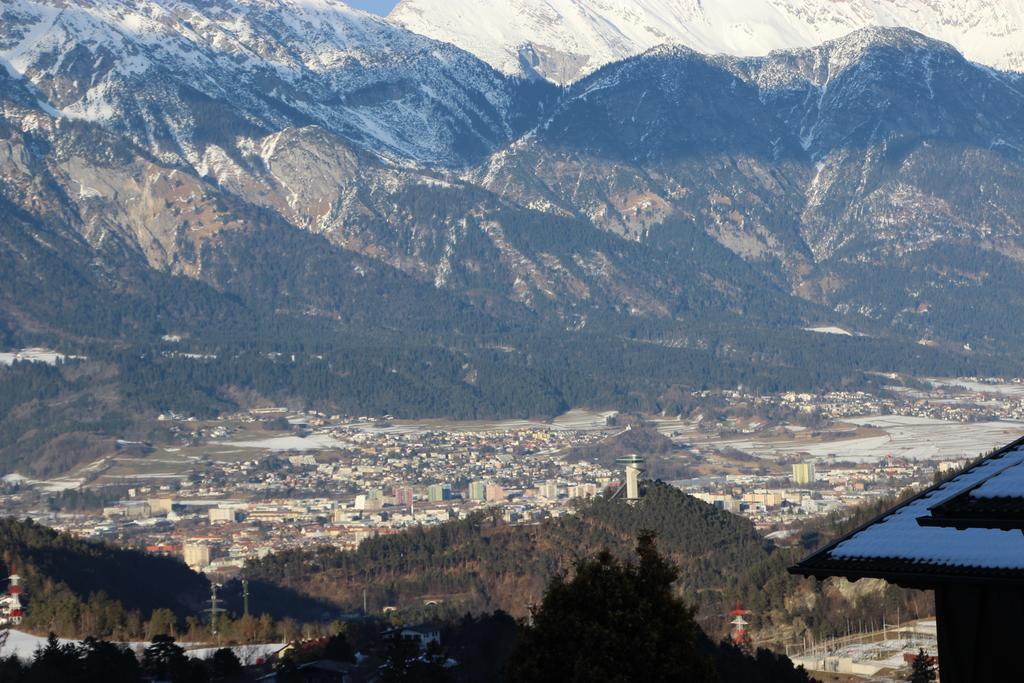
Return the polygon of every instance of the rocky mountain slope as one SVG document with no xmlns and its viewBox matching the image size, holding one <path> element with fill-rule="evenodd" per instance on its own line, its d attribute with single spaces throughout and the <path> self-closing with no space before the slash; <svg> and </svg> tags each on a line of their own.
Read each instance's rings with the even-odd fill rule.
<svg viewBox="0 0 1024 683">
<path fill-rule="evenodd" d="M 929 317 L 942 317 L 934 298 L 955 307 L 947 295 L 951 285 L 963 296 L 984 297 L 1003 286 L 991 273 L 1017 269 L 1024 200 L 1013 179 L 1024 170 L 1024 94 L 1013 79 L 971 63 L 949 46 L 904 29 L 866 29 L 812 49 L 777 52 L 765 58 L 711 58 L 684 48 L 663 47 L 607 67 L 573 85 L 555 110 L 535 130 L 481 165 L 473 178 L 507 199 L 553 213 L 581 216 L 603 230 L 664 247 L 691 240 L 695 229 L 802 297 L 838 310 L 855 311 L 888 324 L 899 320 L 931 334 Z M 883 271 L 890 293 L 882 295 L 871 283 Z M 919 268 L 930 259 L 937 270 L 933 279 Z M 960 323 L 956 335 L 965 334 L 976 319 Z"/>
<path fill-rule="evenodd" d="M 458 45 L 505 73 L 536 76 L 567 84 L 605 65 L 667 43 L 677 43 L 704 53 L 744 56 L 766 55 L 771 50 L 811 46 L 840 37 L 855 30 L 872 26 L 906 26 L 957 46 L 969 59 L 1007 70 L 1024 70 L 1024 50 L 1020 37 L 1024 30 L 1024 4 L 1019 0 L 988 1 L 899 0 L 745 0 L 741 3 L 722 0 L 508 0 L 499 2 L 483 0 L 402 0 L 389 16 L 393 21 L 421 34 Z"/>
<path fill-rule="evenodd" d="M 668 320 L 713 311 L 799 325 L 801 318 L 856 314 L 901 334 L 961 338 L 977 318 L 935 325 L 907 314 L 937 305 L 920 299 L 922 287 L 954 306 L 956 297 L 906 260 L 938 258 L 943 279 L 954 271 L 965 289 L 979 289 L 995 270 L 1015 273 L 1023 203 L 1012 179 L 1020 172 L 1024 102 L 1018 80 L 973 64 L 947 45 L 903 29 L 867 29 L 811 49 L 776 52 L 764 58 L 709 57 L 682 47 L 662 47 L 604 68 L 560 94 L 550 87 L 502 77 L 468 54 L 421 37 L 331 0 L 303 3 L 254 0 L 221 6 L 187 2 L 49 3 L 27 0 L 5 4 L 1 55 L 5 61 L 5 200 L 103 253 L 141 256 L 149 266 L 230 288 L 236 285 L 217 263 L 229 234 L 283 225 L 321 235 L 345 253 L 356 252 L 499 318 L 538 315 L 575 328 L 610 315 Z M 883 303 L 871 287 L 876 269 L 902 280 Z M 979 246 L 982 261 L 963 268 L 964 250 Z M 295 301 L 298 309 L 322 311 L 322 302 Z"/>
</svg>

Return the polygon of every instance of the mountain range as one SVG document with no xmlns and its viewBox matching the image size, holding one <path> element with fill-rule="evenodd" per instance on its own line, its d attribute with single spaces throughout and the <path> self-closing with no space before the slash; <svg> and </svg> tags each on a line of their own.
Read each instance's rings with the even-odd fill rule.
<svg viewBox="0 0 1024 683">
<path fill-rule="evenodd" d="M 533 0 L 401 0 L 389 17 L 416 32 L 460 46 L 503 72 L 544 78 L 561 83 L 570 83 L 608 63 L 630 57 L 665 43 L 678 43 L 704 53 L 759 57 L 777 49 L 807 48 L 867 27 L 908 27 L 957 46 L 969 59 L 1000 69 L 1024 70 L 1024 50 L 1020 37 L 1024 29 L 1024 4 L 1019 0 L 955 0 L 743 0 Z"/>
<path fill-rule="evenodd" d="M 0 11 L 0 344 L 50 344 L 115 365 L 94 368 L 94 379 L 121 376 L 121 396 L 161 395 L 143 407 L 192 411 L 262 401 L 332 402 L 335 408 L 411 414 L 547 414 L 579 404 L 670 410 L 678 391 L 704 387 L 817 388 L 871 383 L 871 372 L 1013 374 L 1019 354 L 1024 284 L 1024 85 L 1018 75 L 971 62 L 951 45 L 905 28 L 865 28 L 820 44 L 757 56 L 709 55 L 672 43 L 599 66 L 567 86 L 498 70 L 471 53 L 332 0 L 247 0 L 211 3 L 186 0 L 3 0 Z M 146 362 L 162 364 L 164 385 L 129 378 L 143 348 Z M 82 403 L 82 414 L 124 410 L 107 391 Z M 52 388 L 54 395 L 94 386 L 77 375 Z M 804 331 L 825 324 L 851 331 L 846 338 Z M 408 1 L 395 10 L 398 19 L 422 4 Z M 281 353 L 302 366 L 282 369 Z"/>
</svg>

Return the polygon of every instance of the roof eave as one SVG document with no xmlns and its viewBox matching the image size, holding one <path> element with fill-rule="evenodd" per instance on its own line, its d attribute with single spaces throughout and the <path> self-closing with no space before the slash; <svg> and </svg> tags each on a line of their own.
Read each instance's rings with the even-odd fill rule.
<svg viewBox="0 0 1024 683">
<path fill-rule="evenodd" d="M 898 510 L 932 493 L 962 473 L 958 472 L 935 484 L 907 500 L 880 514 L 821 549 L 812 553 L 795 565 L 788 568 L 789 573 L 810 576 L 820 579 L 832 576 L 842 576 L 851 580 L 862 578 L 882 578 L 887 580 L 886 576 L 863 573 L 858 571 L 842 572 L 820 566 L 823 561 L 830 561 L 828 556 L 837 546 L 896 512 Z M 976 461 L 972 467 L 976 467 L 982 463 L 1002 456 L 1024 446 L 1024 436 Z M 962 583 L 962 577 L 957 580 Z"/>
<path fill-rule="evenodd" d="M 931 527 L 954 528 L 961 531 L 974 528 L 987 529 L 996 529 L 1006 531 L 1024 531 L 1024 518 L 997 517 L 949 516 L 916 518 L 918 525 L 925 527 Z"/>
</svg>

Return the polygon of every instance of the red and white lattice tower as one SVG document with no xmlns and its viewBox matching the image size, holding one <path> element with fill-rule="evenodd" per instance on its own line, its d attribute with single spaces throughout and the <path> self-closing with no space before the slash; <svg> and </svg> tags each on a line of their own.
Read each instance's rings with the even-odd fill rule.
<svg viewBox="0 0 1024 683">
<path fill-rule="evenodd" d="M 10 624 L 17 625 L 21 623 L 23 616 L 23 608 L 21 602 L 22 589 L 20 583 L 21 577 L 17 574 L 16 566 L 12 566 L 12 574 L 8 578 L 10 585 L 4 604 L 7 620 Z"/>
<path fill-rule="evenodd" d="M 747 629 L 749 623 L 744 617 L 749 616 L 752 612 L 743 608 L 739 601 L 737 602 L 735 608 L 727 614 L 735 618 L 730 622 L 733 627 L 730 637 L 735 644 L 740 645 L 749 644 L 750 640 L 749 633 Z"/>
</svg>

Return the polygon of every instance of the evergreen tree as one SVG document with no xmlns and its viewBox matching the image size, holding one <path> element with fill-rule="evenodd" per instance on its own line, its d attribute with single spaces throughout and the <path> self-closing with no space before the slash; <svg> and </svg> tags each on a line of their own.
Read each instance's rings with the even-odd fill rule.
<svg viewBox="0 0 1024 683">
<path fill-rule="evenodd" d="M 50 632 L 45 646 L 36 651 L 28 681 L 46 681 L 50 683 L 76 683 L 80 678 L 80 668 L 79 653 L 77 647 L 72 643 L 61 644 L 55 634 Z"/>
<path fill-rule="evenodd" d="M 133 681 L 138 680 L 140 673 L 139 664 L 133 652 L 125 647 L 91 637 L 84 640 L 80 649 L 82 664 L 82 675 L 81 680 L 86 683 L 105 683 L 109 681 Z"/>
<path fill-rule="evenodd" d="M 509 664 L 509 676 L 512 680 L 531 681 L 559 680 L 568 683 L 582 683 L 598 680 L 611 682 L 684 680 L 695 683 L 716 681 L 713 665 L 698 647 L 699 630 L 694 619 L 694 612 L 672 591 L 678 570 L 656 551 L 653 533 L 641 532 L 637 544 L 638 563 L 620 562 L 606 549 L 595 557 L 576 561 L 573 578 L 557 575 L 549 585 L 541 603 L 532 613 L 532 624 L 523 626 L 523 633 Z"/>
<path fill-rule="evenodd" d="M 152 643 L 156 636 L 172 636 L 176 634 L 176 630 L 177 620 L 175 614 L 170 609 L 162 608 L 152 610 L 151 618 L 147 624 L 146 631 Z"/>
<path fill-rule="evenodd" d="M 390 683 L 397 683 L 416 680 L 412 678 L 412 666 L 418 654 L 418 649 L 415 643 L 400 637 L 396 637 L 391 640 L 388 645 L 385 663 L 381 671 L 381 680 Z"/>
<path fill-rule="evenodd" d="M 934 659 L 926 653 L 922 647 L 913 661 L 911 673 L 907 680 L 910 683 L 931 683 L 937 679 L 937 673 Z"/>
<path fill-rule="evenodd" d="M 168 635 L 153 636 L 150 646 L 145 649 L 142 661 L 142 669 L 148 675 L 160 680 L 166 680 L 183 681 L 191 678 L 189 661 L 183 649 L 177 645 L 174 638 Z"/>
<path fill-rule="evenodd" d="M 27 680 L 29 671 L 25 664 L 16 656 L 12 655 L 5 658 L 0 658 L 0 680 L 4 683 L 21 683 Z"/>
<path fill-rule="evenodd" d="M 329 638 L 325 647 L 323 655 L 325 658 L 341 662 L 355 663 L 355 654 L 344 633 L 337 633 Z"/>
<path fill-rule="evenodd" d="M 212 655 L 210 663 L 212 681 L 231 681 L 239 679 L 242 675 L 243 669 L 241 662 L 232 649 L 228 648 L 220 648 Z"/>
</svg>

